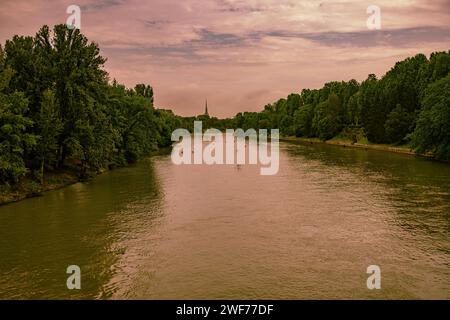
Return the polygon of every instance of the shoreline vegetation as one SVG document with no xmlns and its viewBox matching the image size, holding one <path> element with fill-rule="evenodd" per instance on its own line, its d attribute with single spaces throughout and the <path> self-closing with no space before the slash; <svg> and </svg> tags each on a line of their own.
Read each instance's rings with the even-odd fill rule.
<svg viewBox="0 0 450 320">
<path fill-rule="evenodd" d="M 184 118 L 176 115 L 170 110 L 154 107 L 153 87 L 146 84 L 138 84 L 133 88 L 128 88 L 109 78 L 108 72 L 103 68 L 107 58 L 102 57 L 98 45 L 89 41 L 78 29 L 70 29 L 65 25 L 57 25 L 52 30 L 45 25 L 33 36 L 15 36 L 0 47 L 0 203 L 14 202 L 26 198 L 40 195 L 45 191 L 57 189 L 81 181 L 85 181 L 105 171 L 135 163 L 140 159 L 170 147 L 172 130 L 188 125 Z"/>
<path fill-rule="evenodd" d="M 260 112 L 240 112 L 231 118 L 221 119 L 209 116 L 207 106 L 204 114 L 190 117 L 181 117 L 166 109 L 154 106 L 154 92 L 150 85 L 138 84 L 133 88 L 128 88 L 110 77 L 104 66 L 107 59 L 101 56 L 98 45 L 88 40 L 78 29 L 70 29 L 65 25 L 57 25 L 52 30 L 45 25 L 33 36 L 15 36 L 0 47 L 0 205 L 31 197 L 81 181 L 85 181 L 105 171 L 135 163 L 140 159 L 170 147 L 172 131 L 181 128 L 193 131 L 194 121 L 202 121 L 204 129 L 215 128 L 223 131 L 227 129 L 279 129 L 281 137 L 298 137 L 294 140 L 418 155 L 450 162 L 450 51 L 432 53 L 429 58 L 422 54 L 400 61 L 379 79 L 372 73 L 362 83 L 356 80 L 328 82 L 321 89 L 305 89 L 267 105 Z"/>
<path fill-rule="evenodd" d="M 0 194 L 0 206 L 2 206 L 28 199 L 42 196 L 48 192 L 58 190 L 79 183 L 87 182 L 92 180 L 99 175 L 115 170 L 115 168 L 103 169 L 91 176 L 82 178 L 79 174 L 79 168 L 76 166 L 65 166 L 64 168 L 57 171 L 50 172 L 46 172 L 43 184 L 37 183 L 33 177 L 24 177 L 19 183 L 9 190 Z M 170 147 L 164 147 L 148 155 L 147 157 L 151 157 L 170 153 L 171 149 Z"/>
<path fill-rule="evenodd" d="M 30 198 L 42 196 L 44 193 L 55 190 L 61 189 L 82 181 L 79 177 L 76 170 L 68 168 L 66 168 L 58 172 L 46 173 L 45 177 L 45 181 L 42 185 L 38 183 L 32 178 L 25 177 L 12 188 L 0 194 L 0 206 L 6 205 L 12 203 L 21 201 Z"/>
<path fill-rule="evenodd" d="M 281 137 L 280 140 L 281 141 L 292 143 L 311 144 L 323 144 L 342 147 L 349 148 L 380 151 L 408 155 L 417 157 L 421 157 L 436 161 L 449 163 L 449 161 L 435 159 L 432 154 L 423 154 L 415 152 L 414 149 L 407 145 L 400 145 L 378 144 L 363 142 L 353 142 L 350 140 L 339 138 L 333 138 L 333 139 L 324 141 L 318 138 L 313 138 L 297 137 L 292 136 L 288 137 Z"/>
</svg>

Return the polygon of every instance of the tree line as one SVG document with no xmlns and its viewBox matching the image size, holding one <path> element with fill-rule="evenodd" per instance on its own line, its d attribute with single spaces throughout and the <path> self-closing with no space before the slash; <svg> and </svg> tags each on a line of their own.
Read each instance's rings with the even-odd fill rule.
<svg viewBox="0 0 450 320">
<path fill-rule="evenodd" d="M 15 185 L 24 175 L 42 183 L 47 171 L 56 170 L 69 165 L 78 168 L 81 178 L 108 166 L 122 166 L 171 143 L 170 137 L 173 129 L 184 126 L 184 119 L 174 115 L 171 111 L 155 109 L 153 105 L 153 88 L 142 83 L 131 90 L 115 81 L 110 81 L 104 66 L 106 59 L 101 56 L 98 45 L 91 42 L 76 29 L 70 29 L 63 25 L 56 25 L 52 31 L 46 26 L 42 27 L 35 36 L 15 36 L 0 47 L 0 185 Z"/>
<path fill-rule="evenodd" d="M 320 89 L 305 89 L 300 93 L 294 93 L 274 103 L 266 105 L 263 111 L 238 113 L 234 118 L 223 120 L 219 126 L 228 126 L 246 129 L 251 128 L 279 128 L 282 135 L 315 138 L 327 140 L 337 137 L 348 139 L 354 142 L 367 142 L 389 144 L 408 144 L 419 153 L 430 153 L 439 159 L 450 160 L 450 52 L 434 52 L 429 59 L 421 53 L 398 63 L 380 79 L 371 73 L 362 84 L 355 80 L 327 83 Z"/>
</svg>

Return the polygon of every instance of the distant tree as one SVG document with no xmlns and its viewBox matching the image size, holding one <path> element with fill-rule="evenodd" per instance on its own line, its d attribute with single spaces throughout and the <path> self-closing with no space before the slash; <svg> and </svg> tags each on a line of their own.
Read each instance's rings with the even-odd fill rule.
<svg viewBox="0 0 450 320">
<path fill-rule="evenodd" d="M 314 115 L 314 109 L 313 105 L 309 104 L 303 106 L 298 110 L 294 114 L 294 119 L 295 135 L 299 137 L 305 136 L 306 137 L 313 137 L 312 123 Z"/>
<path fill-rule="evenodd" d="M 358 108 L 360 112 L 359 118 L 361 119 L 361 123 L 367 136 L 370 141 L 379 143 L 384 142 L 385 134 L 384 124 L 387 116 L 381 106 L 380 108 L 380 98 L 378 81 L 375 75 L 371 74 L 361 85 L 360 93 L 358 96 Z"/>
<path fill-rule="evenodd" d="M 286 106 L 286 115 L 292 118 L 294 114 L 294 112 L 300 108 L 301 104 L 301 96 L 298 94 L 291 94 L 287 97 Z"/>
<path fill-rule="evenodd" d="M 360 93 L 358 92 L 357 92 L 349 98 L 349 99 L 346 106 L 346 123 L 347 125 L 359 127 L 361 122 L 360 117 L 361 113 L 360 106 L 358 103 Z"/>
<path fill-rule="evenodd" d="M 282 134 L 286 136 L 291 136 L 295 134 L 294 131 L 294 127 L 293 120 L 294 122 L 293 116 L 287 115 L 289 114 L 285 114 L 281 116 L 281 118 L 279 127 L 281 134 Z"/>
<path fill-rule="evenodd" d="M 135 90 L 134 88 L 136 94 L 149 99 L 152 106 L 153 106 L 154 101 L 153 92 L 153 88 L 149 85 L 141 84 L 139 84 L 135 86 Z"/>
<path fill-rule="evenodd" d="M 332 138 L 339 133 L 342 129 L 342 105 L 340 100 L 338 96 L 332 91 L 328 96 L 327 100 L 318 104 L 315 109 L 315 113 L 312 126 L 313 129 L 321 140 L 328 140 Z"/>
</svg>

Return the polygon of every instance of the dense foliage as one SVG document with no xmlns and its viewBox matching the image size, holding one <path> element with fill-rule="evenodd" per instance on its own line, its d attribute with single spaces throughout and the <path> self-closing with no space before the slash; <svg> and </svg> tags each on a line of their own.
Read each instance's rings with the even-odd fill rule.
<svg viewBox="0 0 450 320">
<path fill-rule="evenodd" d="M 108 75 L 103 68 L 105 60 L 101 55 L 97 45 L 89 42 L 76 28 L 72 30 L 63 25 L 58 25 L 51 32 L 46 25 L 33 37 L 16 36 L 6 42 L 4 48 L 0 47 L 0 184 L 14 184 L 27 174 L 42 183 L 47 170 L 58 169 L 68 165 L 78 166 L 80 175 L 84 176 L 109 166 L 118 166 L 135 161 L 141 156 L 150 153 L 158 148 L 170 145 L 170 134 L 176 128 L 182 126 L 183 119 L 169 111 L 154 109 L 153 104 L 153 90 L 149 85 L 139 84 L 133 89 L 128 89 L 114 81 L 109 84 Z"/>
<path fill-rule="evenodd" d="M 239 113 L 232 119 L 225 120 L 234 127 L 251 128 L 279 128 L 282 135 L 305 137 L 316 137 L 326 140 L 339 136 L 356 142 L 361 137 L 373 143 L 409 144 L 422 153 L 431 153 L 439 159 L 450 160 L 450 89 L 449 85 L 450 61 L 450 51 L 433 53 L 429 59 L 422 53 L 398 63 L 380 79 L 372 74 L 360 84 L 355 80 L 326 83 L 322 89 L 305 89 L 299 94 L 292 94 L 287 97 L 267 106 L 260 113 L 252 112 Z"/>
</svg>

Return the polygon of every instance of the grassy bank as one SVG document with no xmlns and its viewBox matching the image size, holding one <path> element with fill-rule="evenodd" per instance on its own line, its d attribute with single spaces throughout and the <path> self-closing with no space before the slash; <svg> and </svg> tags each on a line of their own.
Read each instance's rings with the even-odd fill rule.
<svg viewBox="0 0 450 320">
<path fill-rule="evenodd" d="M 430 154 L 418 154 L 407 145 L 400 145 L 378 144 L 374 144 L 369 142 L 365 142 L 360 141 L 355 143 L 350 140 L 345 139 L 336 137 L 330 140 L 323 141 L 318 138 L 312 138 L 284 137 L 279 140 L 290 142 L 298 142 L 310 144 L 325 144 L 338 146 L 368 150 L 368 149 L 389 152 L 404 154 L 415 156 L 419 156 L 428 158 L 432 159 L 434 157 Z"/>
</svg>

